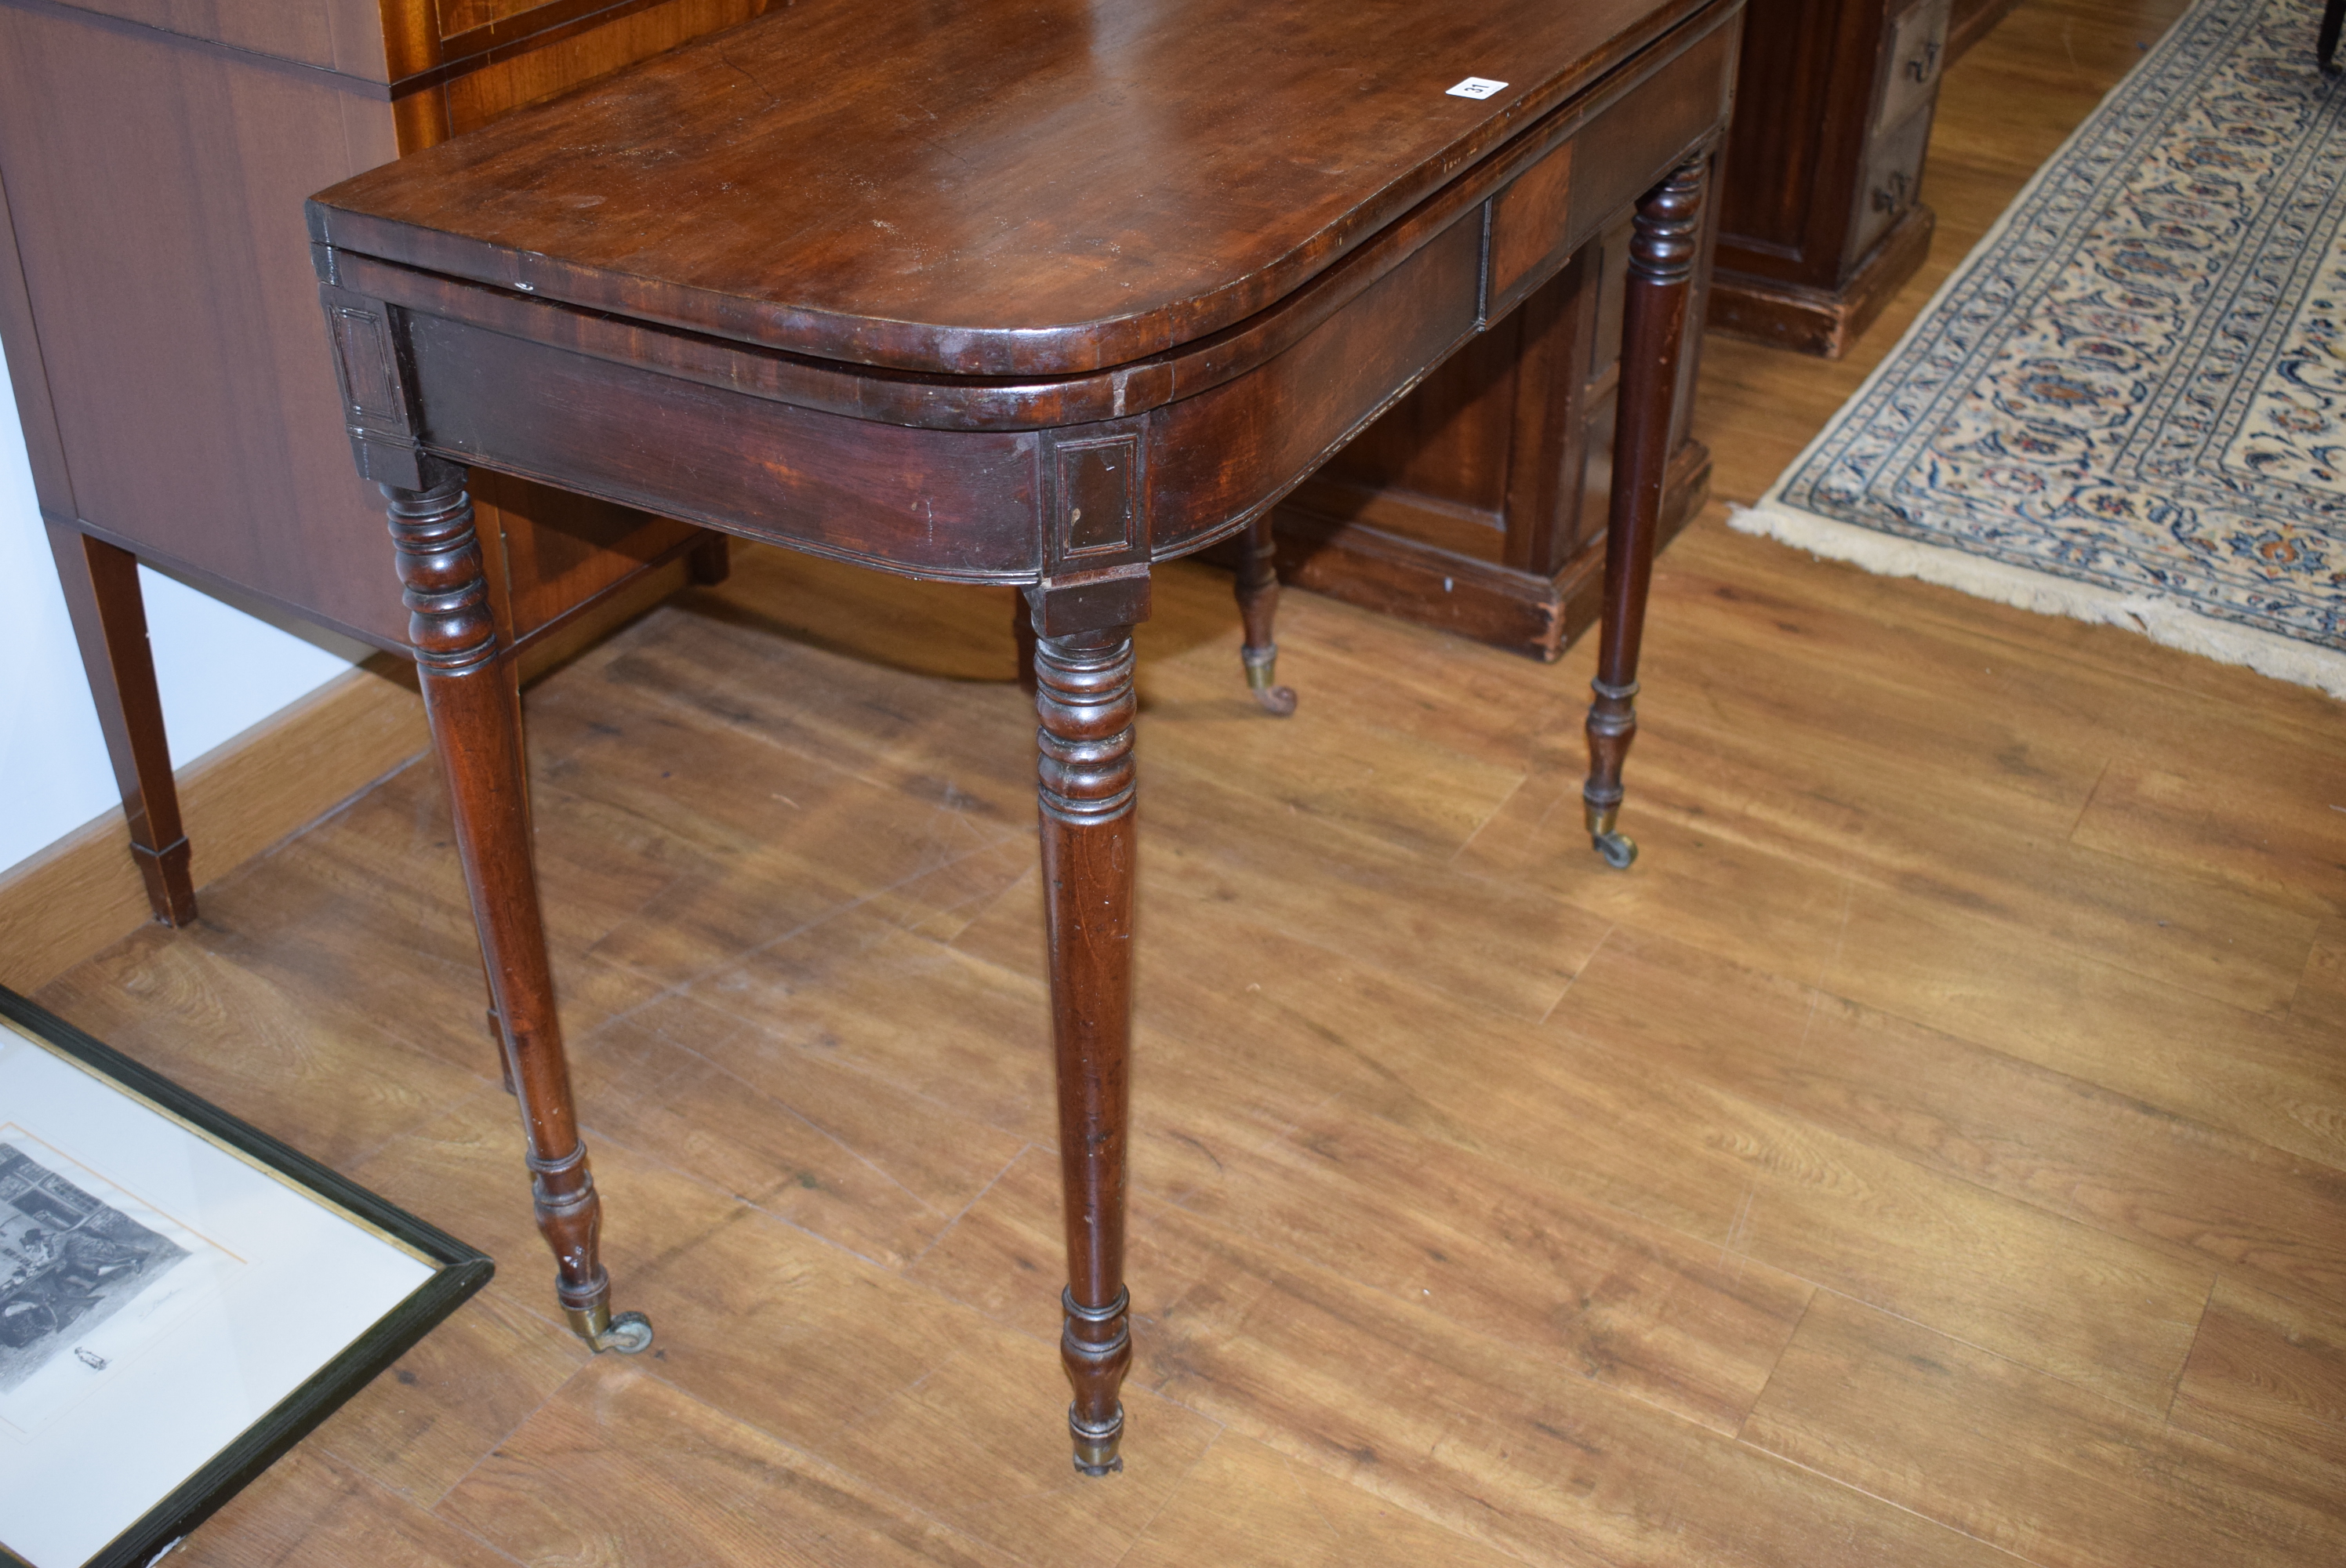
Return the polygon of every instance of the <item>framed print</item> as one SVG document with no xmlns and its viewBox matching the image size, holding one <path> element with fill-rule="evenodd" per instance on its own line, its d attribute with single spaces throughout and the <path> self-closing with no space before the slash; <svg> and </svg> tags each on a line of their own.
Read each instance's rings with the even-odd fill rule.
<svg viewBox="0 0 2346 1568">
<path fill-rule="evenodd" d="M 0 987 L 0 1563 L 20 1568 L 122 1568 L 151 1563 L 480 1288 L 494 1271 L 485 1257 L 125 1057 L 12 992 Z"/>
</svg>

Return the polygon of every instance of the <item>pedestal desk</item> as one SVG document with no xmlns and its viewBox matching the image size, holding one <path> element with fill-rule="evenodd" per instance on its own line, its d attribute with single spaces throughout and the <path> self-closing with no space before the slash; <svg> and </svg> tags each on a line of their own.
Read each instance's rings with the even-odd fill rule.
<svg viewBox="0 0 2346 1568">
<path fill-rule="evenodd" d="M 1469 8 L 1430 0 L 1054 0 L 950 5 L 805 0 L 321 193 L 309 219 L 359 469 L 381 486 L 509 1070 L 523 1108 L 537 1214 L 570 1322 L 596 1349 L 640 1349 L 651 1326 L 612 1307 L 597 1247 L 598 1205 L 571 1101 L 530 858 L 523 755 L 466 488 L 473 467 L 912 576 L 1020 585 L 1035 645 L 1041 834 L 1069 1269 L 1063 1342 L 1076 1465 L 1095 1475 L 1121 1466 L 1119 1384 L 1131 1354 L 1122 1270 L 1136 791 L 1132 626 L 1148 615 L 1150 565 L 1238 534 L 1250 539 L 1248 665 L 1272 708 L 1269 510 L 1328 455 L 1556 274 L 1607 222 L 1633 210 L 1587 812 L 1594 844 L 1618 866 L 1635 852 L 1617 829 L 1640 633 L 1705 183 L 1736 79 L 1740 0 L 1500 0 Z"/>
</svg>

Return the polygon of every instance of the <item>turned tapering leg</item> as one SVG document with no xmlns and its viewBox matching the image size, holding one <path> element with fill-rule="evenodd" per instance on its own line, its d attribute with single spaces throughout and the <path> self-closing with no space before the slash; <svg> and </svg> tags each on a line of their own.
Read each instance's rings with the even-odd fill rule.
<svg viewBox="0 0 2346 1568">
<path fill-rule="evenodd" d="M 1117 1393 L 1131 1357 L 1123 1269 L 1127 1112 L 1127 1058 L 1135 865 L 1134 653 L 1130 626 L 1039 639 L 1036 658 L 1042 850 L 1069 1280 L 1064 1297 L 1063 1362 L 1075 1392 L 1069 1413 L 1076 1468 L 1089 1476 L 1119 1470 L 1123 1412 Z"/>
<path fill-rule="evenodd" d="M 1276 567 L 1276 547 L 1270 515 L 1267 513 L 1249 524 L 1243 535 L 1235 590 L 1245 629 L 1241 655 L 1250 692 L 1263 710 L 1276 717 L 1290 716 L 1298 707 L 1294 689 L 1276 684 L 1277 647 L 1272 636 L 1280 589 Z"/>
<path fill-rule="evenodd" d="M 189 842 L 183 830 L 135 557 L 129 552 L 65 525 L 48 524 L 48 535 L 128 826 L 132 858 L 138 864 L 155 917 L 169 926 L 183 926 L 197 918 Z"/>
<path fill-rule="evenodd" d="M 426 711 L 449 795 L 456 840 L 484 962 L 495 1021 L 502 1026 L 505 1063 L 518 1092 L 538 1226 L 556 1258 L 558 1297 L 571 1327 L 596 1349 L 640 1350 L 651 1341 L 650 1325 L 638 1314 L 610 1315 L 608 1278 L 598 1258 L 599 1203 L 579 1133 L 558 1025 L 532 860 L 525 768 L 513 687 L 501 660 L 463 470 L 435 463 L 433 488 L 413 491 L 386 484 L 389 524 L 408 607 Z"/>
<path fill-rule="evenodd" d="M 1708 154 L 1683 164 L 1641 199 L 1635 216 L 1627 271 L 1598 665 L 1586 725 L 1591 767 L 1584 792 L 1586 821 L 1593 844 L 1616 869 L 1627 867 L 1637 856 L 1636 843 L 1617 830 L 1624 760 L 1636 732 L 1637 671 L 1669 448 L 1672 409 L 1699 238 L 1698 219 L 1708 164 Z"/>
</svg>

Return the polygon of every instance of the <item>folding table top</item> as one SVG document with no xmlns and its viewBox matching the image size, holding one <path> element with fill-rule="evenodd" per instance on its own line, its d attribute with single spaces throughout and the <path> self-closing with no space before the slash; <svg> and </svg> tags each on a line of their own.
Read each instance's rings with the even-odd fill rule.
<svg viewBox="0 0 2346 1568">
<path fill-rule="evenodd" d="M 1212 334 L 1275 303 L 1498 147 L 1705 7 L 1696 0 L 793 0 L 762 16 L 321 192 L 310 208 L 312 236 L 338 249 L 618 314 L 831 360 L 952 375 L 1066 376 L 1134 361 Z M 1451 91 L 1470 77 L 1504 84 L 1477 97 Z"/>
</svg>

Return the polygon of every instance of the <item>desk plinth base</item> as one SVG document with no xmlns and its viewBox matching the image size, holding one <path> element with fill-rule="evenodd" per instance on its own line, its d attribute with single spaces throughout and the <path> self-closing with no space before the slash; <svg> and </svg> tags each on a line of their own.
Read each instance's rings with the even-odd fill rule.
<svg viewBox="0 0 2346 1568">
<path fill-rule="evenodd" d="M 1275 510 L 1277 571 L 1281 583 L 1551 663 L 1601 617 L 1604 545 L 1595 539 L 1553 576 L 1517 569 L 1430 544 L 1391 527 L 1328 515 L 1299 502 Z M 1660 523 L 1660 541 L 1666 544 L 1698 514 L 1708 497 L 1711 455 L 1700 443 L 1688 441 L 1672 456 Z M 1210 557 L 1235 566 L 1235 549 L 1225 545 Z"/>
<path fill-rule="evenodd" d="M 1788 351 L 1833 360 L 1841 358 L 1927 259 L 1935 224 L 1933 209 L 1918 203 L 1901 218 L 1839 286 L 1825 288 L 1785 281 L 1738 271 L 1724 259 L 1711 279 L 1708 302 L 1708 325 L 1714 330 Z"/>
</svg>

